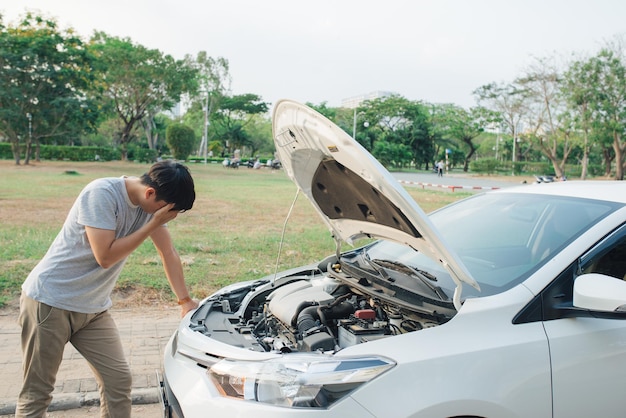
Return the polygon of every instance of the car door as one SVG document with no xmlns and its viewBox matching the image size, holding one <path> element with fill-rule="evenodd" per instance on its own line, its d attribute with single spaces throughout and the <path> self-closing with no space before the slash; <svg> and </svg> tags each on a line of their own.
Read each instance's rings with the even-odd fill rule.
<svg viewBox="0 0 626 418">
<path fill-rule="evenodd" d="M 553 384 L 553 417 L 561 418 L 601 416 L 605 418 L 626 416 L 626 320 L 581 317 L 571 318 L 559 318 L 559 304 L 571 304 L 574 277 L 582 273 L 600 273 L 613 276 L 618 280 L 623 280 L 626 273 L 626 226 L 623 226 L 595 246 L 561 275 L 542 295 L 545 319 L 544 328 L 549 341 Z"/>
</svg>

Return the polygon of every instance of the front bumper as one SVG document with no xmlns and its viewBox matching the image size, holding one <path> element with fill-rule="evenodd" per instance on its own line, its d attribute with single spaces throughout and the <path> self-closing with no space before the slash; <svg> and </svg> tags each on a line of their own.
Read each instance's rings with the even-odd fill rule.
<svg viewBox="0 0 626 418">
<path fill-rule="evenodd" d="M 175 334 L 168 343 L 165 350 L 163 378 L 159 380 L 161 384 L 161 391 L 164 418 L 205 418 L 209 416 L 253 416 L 257 418 L 302 418 L 306 416 L 312 416 L 324 418 L 374 418 L 371 413 L 351 397 L 345 398 L 328 409 L 300 409 L 275 406 L 249 401 L 245 401 L 224 397 L 219 392 L 207 374 L 207 367 L 199 364 L 187 356 L 178 353 L 180 332 Z"/>
<path fill-rule="evenodd" d="M 162 409 L 162 418 L 184 418 L 183 414 L 177 399 L 171 389 L 166 379 L 157 372 L 157 380 L 159 383 L 159 393 L 160 401 Z"/>
</svg>

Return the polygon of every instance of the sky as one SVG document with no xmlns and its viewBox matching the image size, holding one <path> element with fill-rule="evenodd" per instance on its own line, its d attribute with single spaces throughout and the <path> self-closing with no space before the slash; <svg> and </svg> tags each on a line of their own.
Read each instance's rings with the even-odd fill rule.
<svg viewBox="0 0 626 418">
<path fill-rule="evenodd" d="M 338 107 L 344 99 L 376 91 L 393 92 L 411 100 L 433 103 L 451 103 L 468 108 L 476 105 L 472 91 L 488 83 L 510 83 L 539 58 L 556 57 L 560 60 L 591 55 L 618 37 L 626 35 L 626 0 L 378 0 L 88 0 L 0 0 L 0 10 L 5 25 L 14 23 L 27 11 L 37 11 L 56 19 L 62 29 L 70 27 L 87 39 L 97 30 L 161 51 L 178 59 L 204 51 L 211 57 L 228 59 L 230 67 L 232 94 L 254 93 L 273 106 L 280 98 Z"/>
</svg>

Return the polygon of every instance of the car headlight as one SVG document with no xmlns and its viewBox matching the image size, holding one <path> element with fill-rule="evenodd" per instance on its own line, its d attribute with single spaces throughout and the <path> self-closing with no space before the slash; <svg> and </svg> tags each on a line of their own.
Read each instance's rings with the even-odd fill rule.
<svg viewBox="0 0 626 418">
<path fill-rule="evenodd" d="M 393 361 L 378 356 L 354 358 L 321 358 L 320 356 L 292 354 L 288 356 L 261 362 L 255 361 L 222 360 L 209 368 L 208 373 L 223 396 L 264 403 L 277 406 L 305 408 L 325 408 L 342 398 L 361 385 L 375 378 L 396 365 Z"/>
</svg>

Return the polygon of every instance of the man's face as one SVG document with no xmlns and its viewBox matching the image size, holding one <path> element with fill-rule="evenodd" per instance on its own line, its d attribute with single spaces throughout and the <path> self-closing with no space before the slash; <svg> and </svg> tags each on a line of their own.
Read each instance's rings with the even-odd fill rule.
<svg viewBox="0 0 626 418">
<path fill-rule="evenodd" d="M 157 200 L 156 195 L 156 191 L 152 188 L 146 188 L 145 202 L 142 209 L 148 213 L 153 214 L 168 204 L 165 200 Z"/>
<path fill-rule="evenodd" d="M 145 208 L 144 210 L 148 213 L 153 214 L 168 204 L 166 201 L 162 200 L 156 200 L 149 203 L 149 208 Z"/>
</svg>

